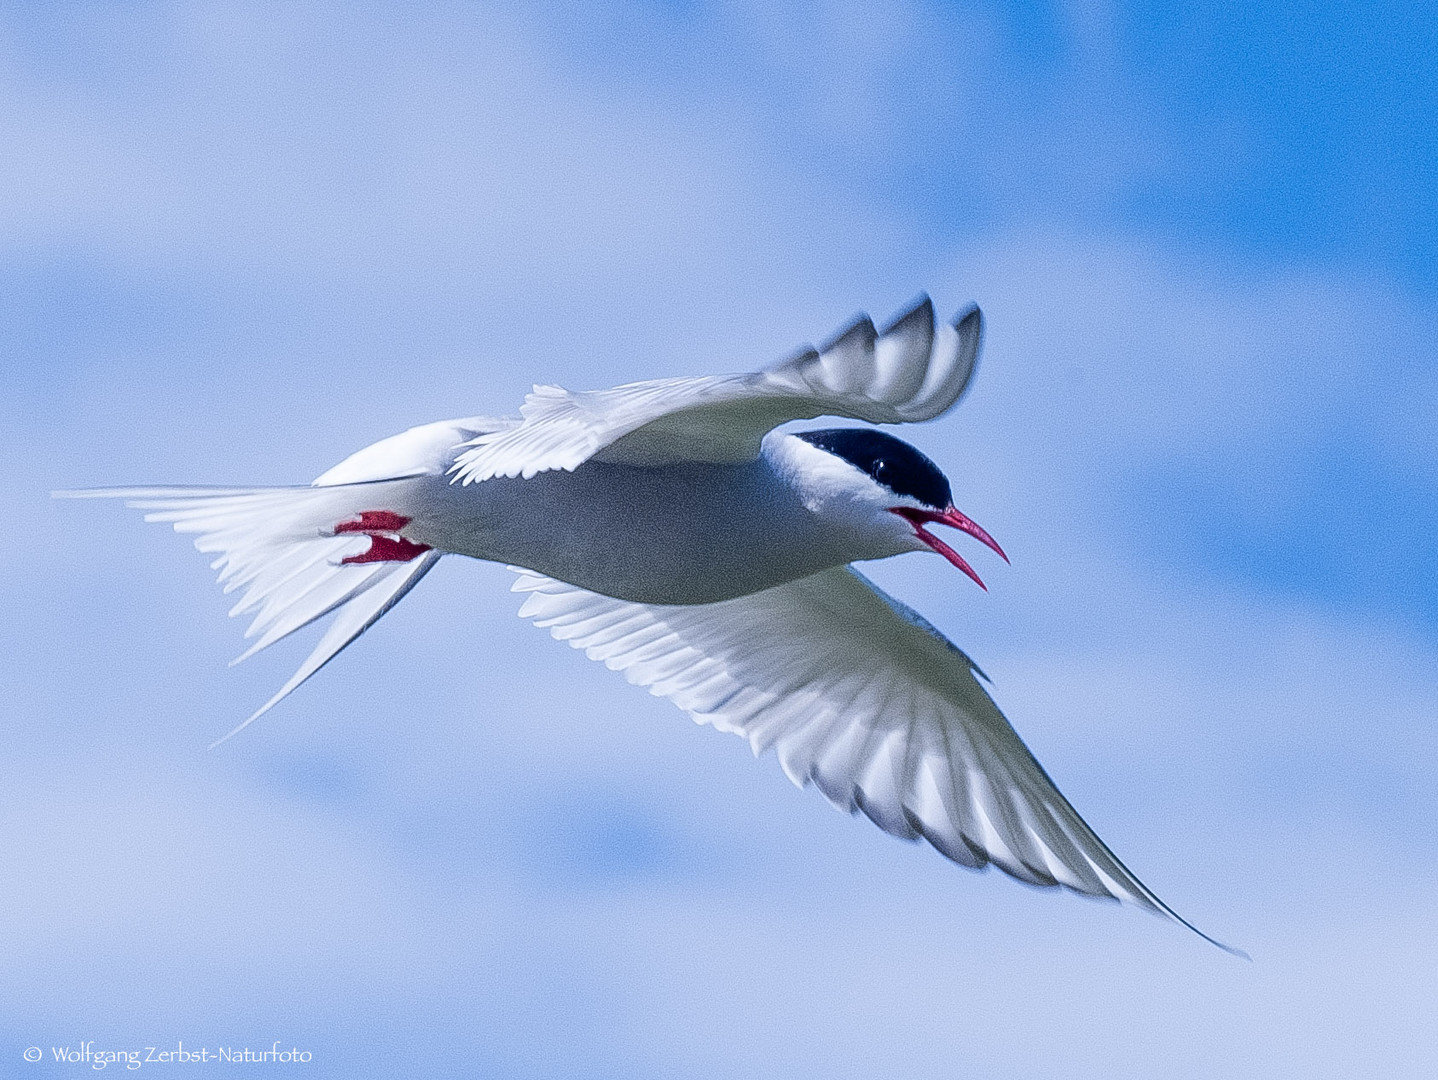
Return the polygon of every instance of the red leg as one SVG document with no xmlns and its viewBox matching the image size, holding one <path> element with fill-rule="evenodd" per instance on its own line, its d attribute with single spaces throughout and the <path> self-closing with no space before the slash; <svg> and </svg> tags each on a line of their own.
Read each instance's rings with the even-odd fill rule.
<svg viewBox="0 0 1438 1080">
<path fill-rule="evenodd" d="M 336 534 L 345 533 L 365 533 L 382 532 L 397 533 L 412 520 L 390 511 L 366 511 L 361 513 L 357 519 L 339 523 L 333 530 Z"/>
</svg>

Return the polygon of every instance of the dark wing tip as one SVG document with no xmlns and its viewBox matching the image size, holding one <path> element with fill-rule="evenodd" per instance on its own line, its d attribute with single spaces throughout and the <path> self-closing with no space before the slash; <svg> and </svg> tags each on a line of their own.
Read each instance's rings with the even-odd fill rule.
<svg viewBox="0 0 1438 1080">
<path fill-rule="evenodd" d="M 977 354 L 977 345 L 981 341 L 984 327 L 984 321 L 982 311 L 976 303 L 970 301 L 955 317 L 952 324 L 958 332 L 968 352 L 969 341 L 973 341 L 973 351 Z"/>
<path fill-rule="evenodd" d="M 819 353 L 828 353 L 834 350 L 855 347 L 864 350 L 871 350 L 878 334 L 871 319 L 867 314 L 860 313 L 850 320 L 840 332 L 820 346 Z"/>
<path fill-rule="evenodd" d="M 921 293 L 907 308 L 880 331 L 880 336 L 887 336 L 911 320 L 919 321 L 927 325 L 928 331 L 931 337 L 935 318 L 933 302 L 927 293 Z"/>
<path fill-rule="evenodd" d="M 955 400 L 962 398 L 972 384 L 984 336 L 984 318 L 978 304 L 971 302 L 957 315 L 952 323 L 959 337 L 958 357 L 954 370 L 962 372 L 963 383 Z"/>
</svg>

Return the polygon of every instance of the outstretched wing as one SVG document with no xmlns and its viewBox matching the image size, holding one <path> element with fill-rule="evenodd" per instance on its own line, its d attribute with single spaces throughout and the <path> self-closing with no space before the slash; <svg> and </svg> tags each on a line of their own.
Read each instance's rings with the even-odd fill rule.
<svg viewBox="0 0 1438 1080">
<path fill-rule="evenodd" d="M 590 457 L 642 465 L 661 465 L 684 461 L 735 462 L 757 458 L 763 436 L 779 423 L 829 414 L 877 423 L 902 423 L 934 419 L 956 403 L 971 379 L 982 339 L 982 314 L 971 305 L 951 325 L 936 327 L 932 302 L 926 297 L 881 332 L 863 315 L 822 350 L 809 349 L 764 371 L 746 374 L 677 378 L 633 383 L 602 391 L 574 392 L 553 386 L 536 386 L 521 409 L 523 421 L 508 429 L 483 433 L 469 441 L 451 471 L 465 484 L 500 476 L 530 476 L 550 469 L 572 470 Z"/>
<path fill-rule="evenodd" d="M 924 839 L 953 861 L 978 870 L 991 864 L 1022 881 L 1130 903 L 1194 928 L 1169 909 L 1122 864 L 1060 793 L 975 677 L 974 663 L 917 613 L 883 593 L 851 568 L 841 567 L 748 596 L 709 605 L 665 606 L 622 602 L 522 570 L 513 590 L 530 594 L 518 614 L 688 712 L 696 721 L 747 737 L 757 755 L 772 746 L 786 774 L 801 788 L 812 782 L 834 806 L 852 813 L 862 812 L 887 832 L 908 840 Z"/>
</svg>

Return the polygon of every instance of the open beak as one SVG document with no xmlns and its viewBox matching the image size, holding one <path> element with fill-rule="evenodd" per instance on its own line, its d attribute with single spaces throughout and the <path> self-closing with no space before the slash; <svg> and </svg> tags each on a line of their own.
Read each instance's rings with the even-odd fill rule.
<svg viewBox="0 0 1438 1080">
<path fill-rule="evenodd" d="M 1007 562 L 1008 558 L 1000 546 L 985 530 L 952 506 L 941 512 L 909 507 L 892 507 L 889 511 L 906 519 L 912 524 L 919 539 L 973 580 L 981 588 L 988 590 L 977 574 L 967 562 L 948 545 L 924 529 L 925 524 L 937 523 L 947 525 L 970 535 L 991 549 Z"/>
</svg>

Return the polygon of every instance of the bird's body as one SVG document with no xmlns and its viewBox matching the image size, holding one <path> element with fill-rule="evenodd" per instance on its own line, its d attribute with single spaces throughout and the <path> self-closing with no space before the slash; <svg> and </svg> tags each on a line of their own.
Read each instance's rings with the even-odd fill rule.
<svg viewBox="0 0 1438 1080">
<path fill-rule="evenodd" d="M 571 471 L 546 471 L 529 479 L 500 477 L 470 486 L 455 485 L 438 475 L 413 488 L 413 519 L 403 534 L 433 548 L 523 567 L 614 598 L 657 604 L 706 604 L 748 594 L 872 555 L 803 504 L 803 493 L 766 453 L 747 463 L 682 463 L 660 469 L 590 460 Z"/>
<path fill-rule="evenodd" d="M 800 787 L 813 782 L 836 807 L 865 814 L 894 836 L 927 840 L 952 860 L 978 869 L 991 863 L 1021 880 L 1129 902 L 1183 922 L 1124 867 L 1059 793 L 978 682 L 972 662 L 923 618 L 875 588 L 847 564 L 915 551 L 935 551 L 978 582 L 964 558 L 924 527 L 948 524 L 1002 553 L 990 536 L 952 506 L 948 479 L 915 448 L 871 427 L 776 432 L 782 422 L 829 414 L 883 424 L 933 419 L 954 405 L 972 377 L 983 329 L 977 307 L 938 327 L 927 297 L 880 334 L 862 317 L 829 344 L 753 374 L 668 379 L 587 393 L 537 386 L 517 417 L 461 419 L 425 425 L 364 448 L 303 488 L 121 489 L 81 494 L 123 496 L 215 553 L 225 588 L 245 590 L 232 614 L 253 614 L 249 655 L 330 614 L 335 618 L 308 660 L 250 722 L 295 689 L 398 602 L 445 553 L 511 564 L 527 598 L 519 613 L 707 723 L 746 736 L 757 754 L 772 746 L 786 772 Z"/>
</svg>

